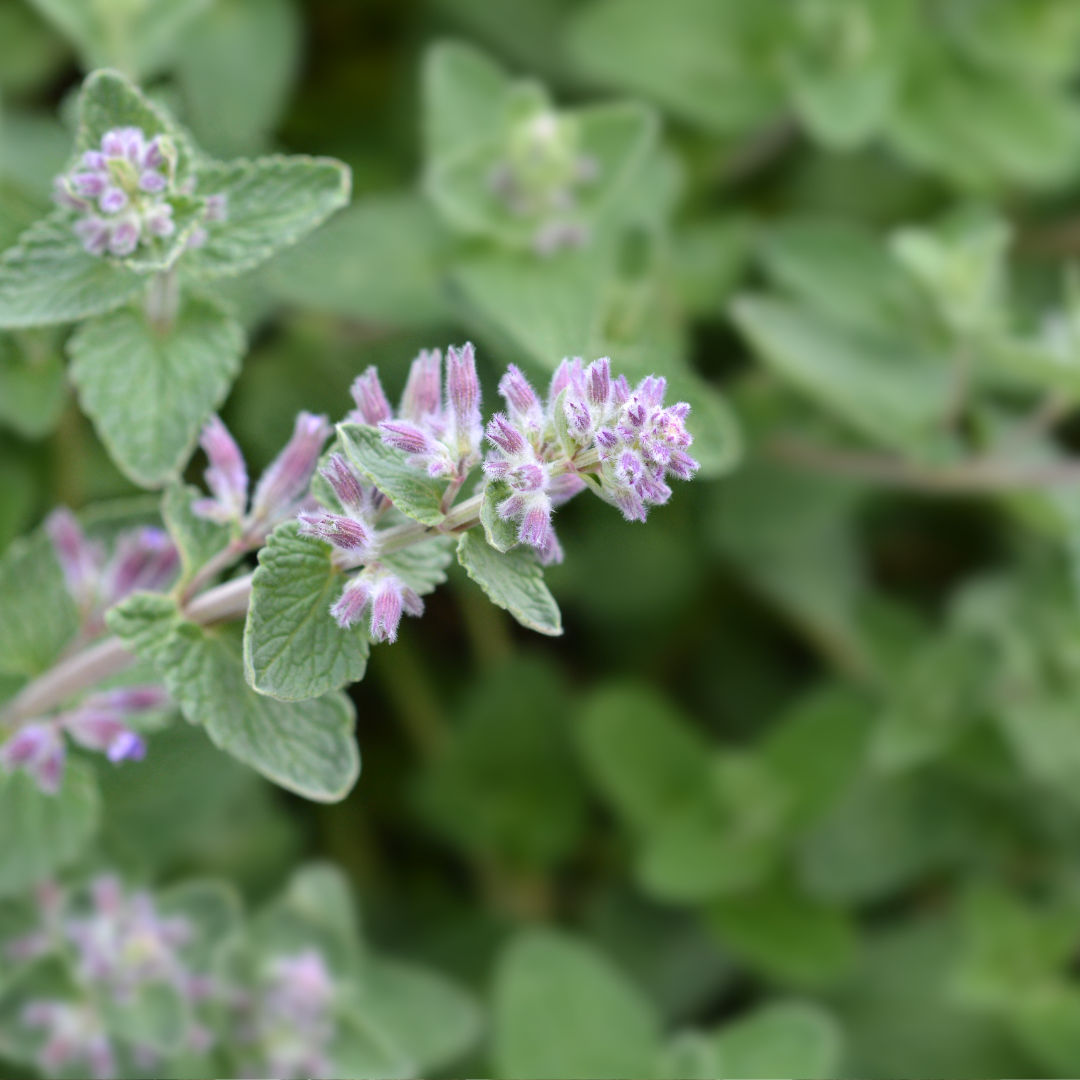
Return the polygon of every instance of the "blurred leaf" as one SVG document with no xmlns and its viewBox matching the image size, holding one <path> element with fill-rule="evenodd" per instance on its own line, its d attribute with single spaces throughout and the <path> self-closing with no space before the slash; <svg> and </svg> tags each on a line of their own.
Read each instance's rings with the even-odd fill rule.
<svg viewBox="0 0 1080 1080">
<path fill-rule="evenodd" d="M 294 155 L 236 161 L 228 164 L 210 163 L 199 167 L 197 192 L 200 197 L 225 196 L 224 220 L 206 224 L 207 242 L 187 255 L 182 267 L 200 277 L 234 276 L 256 266 L 305 237 L 348 202 L 352 177 L 347 167 L 332 159 Z"/>
<path fill-rule="evenodd" d="M 200 143 L 209 152 L 224 159 L 263 152 L 286 103 L 299 68 L 302 33 L 295 4 L 290 0 L 214 0 L 212 5 L 177 41 L 177 74 L 186 107 L 187 118 Z"/>
<path fill-rule="evenodd" d="M 333 221 L 290 252 L 278 256 L 266 268 L 264 277 L 274 294 L 286 302 L 366 322 L 421 327 L 449 319 L 449 308 L 442 294 L 442 275 L 447 256 L 447 240 L 431 209 L 414 194 L 368 195 L 335 217 Z"/>
<path fill-rule="evenodd" d="M 173 324 L 163 329 L 154 325 L 145 312 L 132 306 L 85 323 L 70 340 L 71 376 L 79 391 L 80 401 L 120 469 L 135 482 L 148 487 L 160 486 L 183 468 L 210 413 L 221 404 L 240 366 L 244 343 L 243 331 L 217 305 L 208 300 L 184 298 Z"/>
<path fill-rule="evenodd" d="M 525 931 L 512 940 L 498 961 L 494 988 L 494 1056 L 498 1074 L 518 1078 L 593 1078 L 650 1076 L 659 1050 L 658 1023 L 651 1009 L 632 985 L 599 954 L 586 945 L 552 930 Z"/>
<path fill-rule="evenodd" d="M 0 560 L 0 671 L 32 677 L 46 670 L 79 628 L 79 615 L 74 601 L 68 591 L 51 543 L 42 530 L 14 541 Z"/>
<path fill-rule="evenodd" d="M 777 82 L 768 69 L 768 53 L 782 24 L 780 5 L 747 5 L 736 0 L 678 0 L 660 7 L 645 0 L 599 0 L 586 6 L 570 25 L 569 52 L 586 74 L 602 82 L 649 96 L 684 118 L 723 135 L 745 131 L 771 118 L 779 110 L 781 99 Z"/>
<path fill-rule="evenodd" d="M 824 1078 L 835 1076 L 842 1052 L 842 1035 L 839 1027 L 830 1014 L 817 1005 L 778 1002 L 762 1007 L 748 1017 L 721 1027 L 713 1039 L 723 1075 L 751 1080 L 761 1080 L 781 1076 Z"/>
<path fill-rule="evenodd" d="M 0 6 L 0 92 L 17 94 L 39 90 L 53 78 L 65 59 L 65 49 L 55 35 L 22 3 L 15 0 L 5 0 Z M 5 121 L 0 120 L 0 129 Z"/>
<path fill-rule="evenodd" d="M 420 806 L 429 825 L 468 852 L 493 859 L 497 865 L 512 867 L 545 867 L 563 860 L 579 841 L 585 817 L 584 794 L 571 748 L 566 719 L 573 708 L 558 671 L 545 663 L 522 657 L 496 668 L 472 688 L 447 746 L 421 777 Z"/>
<path fill-rule="evenodd" d="M 25 332 L 19 335 L 0 334 L 0 421 L 25 438 L 40 438 L 54 429 L 67 402 L 67 387 L 65 365 L 55 336 L 47 332 L 35 334 Z"/>
<path fill-rule="evenodd" d="M 180 554 L 183 568 L 182 579 L 185 583 L 190 580 L 194 573 L 229 544 L 231 537 L 230 527 L 196 515 L 192 509 L 193 502 L 204 497 L 204 493 L 196 487 L 173 481 L 166 489 L 162 498 L 161 511 L 163 520 Z"/>
<path fill-rule="evenodd" d="M 355 715 L 349 700 L 337 694 L 298 703 L 281 702 L 255 693 L 245 684 L 240 643 L 226 630 L 207 631 L 179 617 L 173 600 L 141 592 L 111 610 L 109 625 L 139 657 L 152 661 L 188 721 L 204 726 L 214 743 L 280 785 L 315 801 L 332 802 L 343 798 L 354 785 L 361 767 L 353 732 Z"/>
<path fill-rule="evenodd" d="M 458 544 L 458 560 L 472 580 L 476 581 L 491 602 L 506 610 L 522 625 L 541 634 L 558 637 L 563 631 L 560 611 L 543 580 L 543 572 L 531 548 L 518 547 L 504 554 L 498 551 L 477 535 L 474 530 L 463 534 Z"/>
<path fill-rule="evenodd" d="M 88 844 L 97 830 L 101 811 L 99 794 L 92 770 L 80 760 L 67 760 L 62 786 L 57 795 L 42 793 L 29 776 L 21 771 L 9 774 L 0 770 L 0 895 L 8 896 L 20 894 L 54 875 L 57 871 L 82 857 Z"/>
<path fill-rule="evenodd" d="M 121 1003 L 106 1000 L 104 1012 L 107 1029 L 113 1034 L 129 1042 L 144 1045 L 158 1053 L 167 1055 L 180 1051 L 190 1023 L 189 1004 L 176 986 L 166 982 L 149 982 L 137 987 L 130 999 Z"/>
<path fill-rule="evenodd" d="M 254 575 L 244 637 L 245 672 L 249 683 L 256 691 L 288 702 L 318 697 L 364 678 L 370 642 L 362 625 L 343 630 L 329 613 L 345 582 L 345 575 L 333 565 L 331 546 L 317 539 L 299 535 L 296 521 L 280 524 L 259 554 L 259 566 Z"/>
<path fill-rule="evenodd" d="M 720 942 L 751 967 L 770 979 L 784 984 L 813 988 L 834 983 L 849 973 L 857 962 L 859 939 L 854 919 L 841 908 L 824 905 L 801 894 L 788 882 L 780 880 L 752 892 L 711 902 L 706 911 L 707 921 Z"/>
</svg>

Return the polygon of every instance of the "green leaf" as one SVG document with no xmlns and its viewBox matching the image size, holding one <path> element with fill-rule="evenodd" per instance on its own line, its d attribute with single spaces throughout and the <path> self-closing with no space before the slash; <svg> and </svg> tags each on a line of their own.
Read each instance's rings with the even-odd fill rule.
<svg viewBox="0 0 1080 1080">
<path fill-rule="evenodd" d="M 79 613 L 66 585 L 51 543 L 43 531 L 39 530 L 30 536 L 13 542 L 0 560 L 0 672 L 33 677 L 46 670 L 79 628 Z"/>
<path fill-rule="evenodd" d="M 103 136 L 115 128 L 128 126 L 140 128 L 146 137 L 151 139 L 159 135 L 176 136 L 176 132 L 163 112 L 148 100 L 136 86 L 119 71 L 106 69 L 95 71 L 85 79 L 79 98 L 79 127 L 76 146 L 78 152 L 99 149 Z M 177 176 L 183 180 L 190 165 L 190 151 L 181 138 L 176 145 L 181 156 Z"/>
<path fill-rule="evenodd" d="M 508 611 L 523 626 L 549 636 L 558 636 L 563 633 L 560 610 L 543 581 L 543 572 L 530 548 L 518 548 L 505 554 L 498 551 L 472 532 L 465 532 L 458 542 L 458 560 L 472 579 L 477 582 L 492 602 Z"/>
<path fill-rule="evenodd" d="M 255 572 L 244 637 L 245 670 L 249 684 L 257 691 L 288 702 L 317 697 L 364 678 L 370 641 L 361 625 L 344 631 L 330 615 L 330 607 L 338 598 L 347 578 L 333 563 L 331 547 L 318 539 L 299 535 L 296 521 L 278 526 L 259 555 L 259 566 Z"/>
<path fill-rule="evenodd" d="M 66 765 L 61 789 L 55 796 L 42 793 L 31 778 L 21 771 L 10 774 L 0 773 L 0 896 L 18 895 L 52 876 L 59 870 L 84 855 L 88 844 L 97 830 L 101 811 L 99 795 L 93 772 L 85 763 L 70 759 Z"/>
<path fill-rule="evenodd" d="M 146 75 L 160 70 L 170 59 L 177 36 L 191 19 L 208 6 L 209 0 L 155 0 L 151 3 L 116 6 L 86 3 L 81 0 L 30 0 L 78 50 L 84 69 L 114 66 Z"/>
<path fill-rule="evenodd" d="M 159 486 L 183 468 L 210 413 L 221 404 L 238 370 L 245 340 L 241 328 L 212 301 L 184 296 L 174 322 L 166 329 L 158 329 L 140 308 L 127 308 L 84 324 L 70 340 L 71 372 L 83 406 L 120 469 L 136 483 L 150 487 Z"/>
<path fill-rule="evenodd" d="M 58 341 L 52 333 L 46 331 L 32 334 L 28 332 L 16 335 L 0 334 L 0 421 L 25 438 L 36 439 L 48 434 L 54 429 L 67 402 L 66 371 Z"/>
<path fill-rule="evenodd" d="M 658 1021 L 649 1003 L 603 956 L 585 944 L 554 931 L 538 930 L 523 932 L 513 939 L 500 957 L 494 980 L 494 1057 L 498 1074 L 528 1080 L 532 1078 L 572 1077 L 581 1078 L 642 1077 L 651 1075 L 659 1050 Z"/>
<path fill-rule="evenodd" d="M 588 703 L 579 730 L 580 747 L 595 784 L 633 830 L 644 834 L 677 814 L 688 801 L 693 802 L 709 786 L 708 745 L 667 701 L 647 686 L 634 684 L 603 689 Z"/>
<path fill-rule="evenodd" d="M 130 1043 L 145 1045 L 163 1055 L 173 1054 L 181 1049 L 192 1019 L 187 1001 L 176 986 L 163 982 L 153 982 L 138 986 L 131 999 L 120 1002 L 105 1000 L 103 1012 L 106 1026 L 111 1033 Z"/>
<path fill-rule="evenodd" d="M 446 745 L 421 778 L 420 806 L 432 828 L 466 852 L 510 868 L 544 868 L 562 861 L 576 848 L 585 820 L 585 796 L 570 742 L 567 720 L 574 706 L 558 670 L 537 659 L 522 658 L 505 663 L 483 678 L 469 693 Z"/>
<path fill-rule="evenodd" d="M 717 1032 L 714 1040 L 723 1076 L 738 1077 L 742 1080 L 766 1080 L 783 1076 L 825 1080 L 838 1074 L 842 1049 L 842 1035 L 839 1027 L 831 1015 L 817 1006 L 793 1002 L 771 1004 L 760 1008 L 749 1017 L 726 1025 Z"/>
<path fill-rule="evenodd" d="M 1063 981 L 1057 985 L 1047 987 L 1037 1000 L 1019 1008 L 1010 1020 L 1020 1040 L 1036 1059 L 1054 1073 L 1067 1076 L 1077 1071 L 1080 1063 L 1080 991 L 1072 984 Z"/>
<path fill-rule="evenodd" d="M 199 488 L 176 481 L 167 486 L 162 499 L 161 512 L 165 524 L 180 553 L 182 565 L 181 581 L 188 582 L 195 572 L 230 543 L 232 531 L 230 527 L 196 515 L 192 509 L 192 504 L 196 499 L 205 498 L 204 493 Z"/>
<path fill-rule="evenodd" d="M 300 67 L 303 36 L 297 6 L 290 0 L 216 0 L 177 42 L 176 73 L 186 107 L 185 116 L 199 142 L 209 153 L 224 159 L 264 152 L 288 99 Z"/>
<path fill-rule="evenodd" d="M 854 331 L 786 303 L 755 297 L 743 297 L 735 301 L 732 313 L 736 324 L 762 359 L 782 377 L 870 440 L 900 450 L 926 453 L 930 434 L 949 399 L 950 371 L 939 359 L 913 349 L 907 340 Z"/>
<path fill-rule="evenodd" d="M 380 557 L 379 562 L 390 568 L 421 596 L 428 595 L 447 580 L 446 571 L 453 559 L 453 536 L 433 536 L 415 545 Z"/>
<path fill-rule="evenodd" d="M 372 957 L 367 960 L 356 1001 L 362 1016 L 390 1039 L 413 1065 L 413 1076 L 429 1075 L 455 1062 L 476 1043 L 482 1029 L 482 1014 L 473 998 L 451 981 L 416 965 Z"/>
<path fill-rule="evenodd" d="M 498 504 L 511 496 L 511 489 L 505 481 L 489 480 L 484 488 L 479 517 L 488 544 L 500 552 L 505 553 L 518 544 L 516 524 L 503 519 L 497 513 Z"/>
<path fill-rule="evenodd" d="M 199 167 L 197 196 L 224 195 L 226 199 L 226 220 L 206 223 L 207 243 L 186 255 L 183 269 L 199 277 L 234 276 L 255 267 L 279 251 L 299 241 L 348 202 L 351 182 L 349 168 L 332 159 L 297 156 L 276 156 L 254 160 L 207 164 Z"/>
<path fill-rule="evenodd" d="M 245 683 L 241 643 L 228 627 L 206 630 L 178 616 L 175 603 L 166 597 L 144 593 L 135 595 L 109 611 L 108 624 L 138 656 L 153 663 L 188 721 L 203 725 L 215 744 L 281 786 L 316 801 L 331 802 L 344 798 L 359 776 L 359 755 L 353 733 L 355 716 L 347 697 L 335 694 L 300 703 L 284 703 L 256 693 Z"/>
<path fill-rule="evenodd" d="M 801 894 L 787 882 L 777 881 L 753 892 L 712 902 L 706 910 L 706 918 L 721 944 L 749 965 L 771 980 L 802 987 L 815 988 L 834 983 L 851 972 L 857 960 L 859 940 L 854 920 L 842 908 L 826 906 Z"/>
<path fill-rule="evenodd" d="M 780 86 L 771 73 L 768 53 L 783 11 L 771 5 L 749 5 L 737 0 L 671 0 L 662 7 L 645 0 L 602 0 L 584 7 L 571 22 L 569 42 L 570 53 L 586 74 L 599 81 L 651 97 L 685 119 L 721 134 L 748 130 L 768 120 L 781 106 Z"/>
<path fill-rule="evenodd" d="M 343 423 L 338 425 L 337 431 L 342 447 L 352 464 L 381 491 L 390 497 L 396 508 L 410 518 L 430 526 L 440 525 L 445 517 L 441 504 L 445 484 L 406 464 L 406 454 L 384 444 L 379 429 L 365 425 Z"/>
<path fill-rule="evenodd" d="M 292 250 L 277 257 L 263 271 L 262 278 L 275 295 L 292 304 L 367 322 L 403 326 L 425 326 L 449 319 L 449 305 L 443 294 L 444 265 L 449 256 L 447 237 L 430 206 L 415 194 L 368 194 L 334 217 L 333 221 Z"/>
<path fill-rule="evenodd" d="M 19 239 L 18 245 L 0 256 L 0 328 L 17 328 L 76 321 L 110 311 L 130 301 L 144 290 L 145 282 L 139 275 L 104 258 L 87 254 L 74 232 L 70 211 L 57 210 L 32 226 Z"/>
</svg>

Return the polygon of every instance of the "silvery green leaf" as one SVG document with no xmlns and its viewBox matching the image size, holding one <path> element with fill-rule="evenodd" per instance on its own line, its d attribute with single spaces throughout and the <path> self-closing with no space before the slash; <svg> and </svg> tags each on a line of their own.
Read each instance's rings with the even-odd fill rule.
<svg viewBox="0 0 1080 1080">
<path fill-rule="evenodd" d="M 494 1055 L 499 1075 L 527 1078 L 564 1076 L 585 1077 L 650 1077 L 659 1053 L 659 1021 L 654 1008 L 629 979 L 592 945 L 552 930 L 528 930 L 512 939 L 499 959 L 494 983 L 493 1026 Z"/>
<path fill-rule="evenodd" d="M 175 481 L 166 488 L 162 499 L 161 510 L 162 518 L 180 553 L 182 566 L 182 580 L 188 581 L 197 570 L 229 544 L 231 537 L 231 527 L 197 516 L 192 509 L 192 503 L 197 499 L 205 497 L 201 489 Z"/>
<path fill-rule="evenodd" d="M 58 794 L 50 795 L 41 792 L 30 777 L 21 771 L 10 774 L 0 771 L 0 896 L 16 895 L 25 891 L 84 854 L 89 841 L 97 830 L 100 813 L 100 798 L 92 769 L 81 761 L 69 759 L 66 764 L 62 786 Z"/>
<path fill-rule="evenodd" d="M 542 570 L 532 550 L 523 546 L 505 554 L 498 551 L 474 532 L 463 533 L 458 544 L 458 560 L 472 579 L 478 583 L 491 601 L 511 614 L 523 626 L 549 636 L 560 636 L 563 632 L 559 608 L 544 582 Z"/>
<path fill-rule="evenodd" d="M 145 281 L 136 273 L 107 259 L 87 254 L 73 231 L 73 216 L 69 211 L 57 210 L 30 227 L 19 239 L 18 244 L 0 256 L 0 328 L 18 328 L 74 321 L 111 311 L 137 296 L 145 288 Z"/>
<path fill-rule="evenodd" d="M 353 733 L 355 714 L 348 699 L 337 693 L 303 702 L 283 702 L 256 693 L 245 683 L 241 637 L 230 627 L 204 629 L 179 617 L 175 603 L 165 596 L 137 593 L 109 612 L 109 626 L 140 658 L 152 661 L 187 720 L 203 726 L 215 744 L 281 786 L 315 801 L 330 802 L 341 800 L 354 785 L 360 770 L 359 753 Z"/>
<path fill-rule="evenodd" d="M 83 406 L 120 469 L 138 484 L 151 487 L 160 485 L 182 469 L 209 414 L 221 404 L 238 370 L 245 340 L 241 328 L 212 301 L 185 296 L 173 323 L 164 331 L 154 326 L 142 308 L 128 307 L 84 324 L 70 340 L 71 374 Z"/>
<path fill-rule="evenodd" d="M 66 587 L 62 572 L 48 537 L 40 530 L 30 536 L 13 542 L 0 560 L 0 672 L 32 677 L 44 671 L 78 630 L 79 620 L 77 609 Z"/>
<path fill-rule="evenodd" d="M 506 481 L 489 480 L 484 489 L 480 512 L 480 520 L 488 544 L 500 552 L 506 553 L 518 543 L 517 528 L 513 522 L 502 519 L 497 512 L 498 505 L 512 494 Z M 556 407 L 556 416 L 565 415 L 565 411 Z"/>
<path fill-rule="evenodd" d="M 26 332 L 19 334 L 0 333 L 0 423 L 9 427 L 25 438 L 36 439 L 48 434 L 54 429 L 67 402 L 66 372 L 59 340 L 52 331 Z"/>
<path fill-rule="evenodd" d="M 185 270 L 202 277 L 234 276 L 261 264 L 278 251 L 296 243 L 348 202 L 351 182 L 349 168 L 332 159 L 297 156 L 276 156 L 249 161 L 241 160 L 228 163 L 208 163 L 199 169 L 196 193 L 200 197 L 223 194 L 226 198 L 225 221 L 205 223 L 208 236 L 206 244 L 188 253 L 183 262 Z"/>
<path fill-rule="evenodd" d="M 259 555 L 259 565 L 255 573 L 244 638 L 245 671 L 249 685 L 259 692 L 287 702 L 313 698 L 364 678 L 370 642 L 362 624 L 343 630 L 330 614 L 330 607 L 339 598 L 347 577 L 333 565 L 332 548 L 320 539 L 299 535 L 296 521 L 279 525 Z"/>
<path fill-rule="evenodd" d="M 429 594 L 446 581 L 446 570 L 453 558 L 454 539 L 450 536 L 436 535 L 410 547 L 380 557 L 379 562 L 391 568 L 410 587 L 421 596 Z"/>
<path fill-rule="evenodd" d="M 225 159 L 264 152 L 284 107 L 288 104 L 303 54 L 304 32 L 295 0 L 217 0 L 190 28 L 177 44 L 176 76 L 185 101 L 185 117 L 200 145 L 213 155 Z"/>
<path fill-rule="evenodd" d="M 408 465 L 404 453 L 385 444 L 378 429 L 367 425 L 343 423 L 338 425 L 338 433 L 343 450 L 355 468 L 391 499 L 397 509 L 407 516 L 426 525 L 435 526 L 441 524 L 445 516 L 441 504 L 445 483 L 430 477 L 422 470 L 418 470 Z"/>
<path fill-rule="evenodd" d="M 835 1019 L 821 1007 L 805 1003 L 777 1001 L 759 1008 L 749 1016 L 721 1027 L 714 1036 L 714 1044 L 721 1068 L 720 1075 L 757 1080 L 786 1076 L 824 1079 L 837 1075 L 843 1047 L 842 1033 Z"/>
</svg>

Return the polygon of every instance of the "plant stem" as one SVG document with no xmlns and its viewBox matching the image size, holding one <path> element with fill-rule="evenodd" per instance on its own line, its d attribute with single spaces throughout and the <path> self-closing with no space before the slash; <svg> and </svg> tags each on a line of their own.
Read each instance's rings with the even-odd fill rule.
<svg viewBox="0 0 1080 1080">
<path fill-rule="evenodd" d="M 1054 488 L 1080 486 L 1080 463 L 1072 459 L 1020 466 L 990 457 L 973 459 L 956 465 L 930 466 L 885 456 L 860 453 L 820 446 L 795 439 L 779 439 L 769 445 L 766 452 L 773 459 L 796 468 L 867 480 L 888 486 L 944 495 L 1005 492 L 1037 488 Z"/>
</svg>

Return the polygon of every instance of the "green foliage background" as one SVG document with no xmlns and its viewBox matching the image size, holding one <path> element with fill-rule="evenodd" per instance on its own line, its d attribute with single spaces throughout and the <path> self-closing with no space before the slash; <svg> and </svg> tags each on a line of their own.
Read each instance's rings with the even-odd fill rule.
<svg viewBox="0 0 1080 1080">
<path fill-rule="evenodd" d="M 1071 578 L 1077 551 L 1076 487 L 946 482 L 977 451 L 1004 454 L 1010 467 L 1067 461 L 1080 393 L 1080 320 L 1060 276 L 1079 246 L 1075 202 L 1080 186 L 1080 10 L 1074 0 L 238 0 L 150 5 L 123 42 L 70 15 L 123 3 L 0 0 L 0 249 L 48 209 L 49 181 L 67 159 L 70 93 L 89 66 L 118 64 L 175 113 L 217 158 L 282 152 L 337 156 L 353 169 L 353 203 L 306 241 L 215 292 L 238 311 L 252 345 L 222 413 L 256 473 L 286 440 L 298 409 L 344 415 L 351 379 L 376 363 L 393 398 L 417 349 L 476 340 L 488 406 L 508 360 L 543 380 L 565 354 L 612 355 L 615 371 L 662 373 L 694 407 L 690 422 L 706 473 L 638 526 L 584 497 L 556 515 L 567 561 L 545 575 L 563 613 L 563 637 L 532 635 L 491 604 L 458 565 L 395 645 L 372 649 L 365 679 L 352 687 L 364 773 L 344 802 L 320 806 L 286 794 L 216 751 L 198 729 L 176 725 L 152 737 L 147 761 L 99 771 L 101 808 L 86 794 L 85 829 L 57 838 L 72 871 L 107 864 L 162 887 L 207 874 L 228 879 L 253 906 L 278 893 L 301 863 L 334 861 L 359 897 L 367 941 L 461 981 L 484 1005 L 484 1034 L 442 1071 L 468 1076 L 1076 1076 L 1080 1070 L 1080 798 L 1080 604 Z M 0 338 L 0 551 L 61 502 L 75 508 L 136 495 L 75 403 L 63 356 L 64 330 L 24 330 Z M 584 249 L 537 257 L 519 223 L 493 214 L 481 183 L 503 74 L 537 81 L 602 134 L 621 173 Z M 1053 420 L 1016 448 L 1000 435 L 1043 403 Z M 1 636 L 0 701 L 18 686 L 17 646 Z M 949 413 L 960 367 L 974 399 L 959 425 Z M 907 472 L 846 468 L 870 452 Z"/>
</svg>

